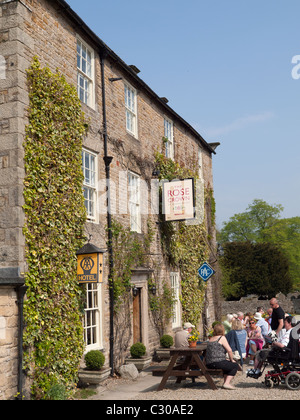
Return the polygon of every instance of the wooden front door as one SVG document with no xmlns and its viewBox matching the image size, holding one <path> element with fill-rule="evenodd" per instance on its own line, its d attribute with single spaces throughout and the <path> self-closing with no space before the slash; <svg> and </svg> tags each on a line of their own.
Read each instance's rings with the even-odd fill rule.
<svg viewBox="0 0 300 420">
<path fill-rule="evenodd" d="M 136 296 L 134 297 L 133 302 L 133 343 L 142 342 L 141 325 L 141 290 L 142 289 L 138 288 L 138 292 Z"/>
</svg>

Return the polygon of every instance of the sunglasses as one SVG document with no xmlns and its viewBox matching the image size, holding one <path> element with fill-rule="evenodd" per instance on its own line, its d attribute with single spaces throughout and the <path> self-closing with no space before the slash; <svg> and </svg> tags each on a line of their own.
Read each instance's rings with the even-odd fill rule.
<svg viewBox="0 0 300 420">
<path fill-rule="evenodd" d="M 255 324 L 255 322 L 250 322 L 250 324 Z"/>
</svg>

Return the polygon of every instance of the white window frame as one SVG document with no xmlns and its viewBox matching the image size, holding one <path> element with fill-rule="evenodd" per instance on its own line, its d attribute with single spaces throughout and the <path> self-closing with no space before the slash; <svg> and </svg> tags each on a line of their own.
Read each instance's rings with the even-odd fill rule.
<svg viewBox="0 0 300 420">
<path fill-rule="evenodd" d="M 141 233 L 141 214 L 140 191 L 140 177 L 136 174 L 128 170 L 128 200 L 130 219 L 130 230 L 134 232 Z"/>
<path fill-rule="evenodd" d="M 167 140 L 165 144 L 165 154 L 167 158 L 174 159 L 174 126 L 173 121 L 165 117 L 164 120 L 164 138 L 167 139 Z"/>
<path fill-rule="evenodd" d="M 132 135 L 137 138 L 138 137 L 137 122 L 137 91 L 130 85 L 128 83 L 124 83 L 125 106 L 126 114 L 126 131 L 130 133 Z"/>
<path fill-rule="evenodd" d="M 173 313 L 172 318 L 172 328 L 176 328 L 181 326 L 181 313 L 180 292 L 180 282 L 179 273 L 177 272 L 171 272 L 170 274 L 170 278 L 173 301 L 172 312 Z"/>
<path fill-rule="evenodd" d="M 83 148 L 82 151 L 82 168 L 84 177 L 83 184 L 83 190 L 87 215 L 87 219 L 90 221 L 96 222 L 97 218 L 97 154 L 93 153 L 88 150 Z"/>
<path fill-rule="evenodd" d="M 94 349 L 103 349 L 103 340 L 102 317 L 103 310 L 102 305 L 102 283 L 88 283 L 84 285 L 85 289 L 86 299 L 85 303 L 84 316 L 83 327 L 84 333 L 85 351 L 87 352 Z"/>
<path fill-rule="evenodd" d="M 198 173 L 199 179 L 203 180 L 203 153 L 201 148 L 199 146 L 198 151 Z"/>
<path fill-rule="evenodd" d="M 78 35 L 77 37 L 77 89 L 78 95 L 81 101 L 90 107 L 94 109 L 95 107 L 95 63 L 95 57 L 93 49 L 88 46 Z"/>
</svg>

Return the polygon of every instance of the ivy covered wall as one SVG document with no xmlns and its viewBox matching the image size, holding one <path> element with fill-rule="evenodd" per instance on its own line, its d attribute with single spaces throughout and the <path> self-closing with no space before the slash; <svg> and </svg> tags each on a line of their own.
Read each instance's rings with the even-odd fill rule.
<svg viewBox="0 0 300 420">
<path fill-rule="evenodd" d="M 160 226 L 163 250 L 169 259 L 170 264 L 180 269 L 181 277 L 181 289 L 182 322 L 190 322 L 195 325 L 199 325 L 204 304 L 206 284 L 199 282 L 198 269 L 203 262 L 208 259 L 209 253 L 206 224 L 204 218 L 203 222 L 193 225 L 189 225 L 184 222 L 167 222 L 161 221 Z M 176 161 L 167 158 L 162 154 L 157 152 L 156 157 L 157 167 L 160 173 L 160 179 L 165 179 L 169 180 L 178 179 L 191 178 L 198 179 L 198 174 L 195 170 L 181 166 Z"/>
<path fill-rule="evenodd" d="M 83 178 L 81 161 L 82 141 L 87 128 L 79 99 L 75 88 L 70 86 L 60 73 L 53 74 L 47 67 L 41 68 L 39 61 L 35 58 L 30 69 L 27 71 L 30 101 L 29 114 L 29 122 L 26 128 L 26 136 L 24 144 L 26 176 L 24 182 L 24 209 L 26 218 L 23 230 L 26 242 L 26 284 L 28 288 L 24 311 L 25 323 L 24 343 L 26 347 L 25 366 L 32 383 L 32 392 L 34 397 L 40 399 L 47 398 L 52 387 L 58 384 L 71 391 L 77 380 L 77 370 L 83 351 L 83 336 L 80 306 L 80 291 L 76 276 L 76 252 L 83 244 L 83 230 L 86 217 L 82 187 Z"/>
</svg>

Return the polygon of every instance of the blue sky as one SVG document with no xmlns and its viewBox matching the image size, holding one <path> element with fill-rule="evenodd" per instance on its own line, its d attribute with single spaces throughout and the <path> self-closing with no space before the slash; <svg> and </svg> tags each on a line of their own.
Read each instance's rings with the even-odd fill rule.
<svg viewBox="0 0 300 420">
<path fill-rule="evenodd" d="M 270 204 L 282 204 L 285 209 L 281 217 L 300 216 L 300 138 L 300 79 L 292 78 L 292 58 L 300 53 L 300 0 L 186 0 L 126 0 L 68 0 L 69 5 L 102 40 L 128 64 L 135 64 L 142 72 L 138 75 L 159 95 L 169 98 L 169 105 L 198 131 L 209 142 L 219 141 L 221 145 L 213 158 L 214 180 L 218 228 L 233 215 L 244 211 L 254 199 L 263 199 Z"/>
</svg>

